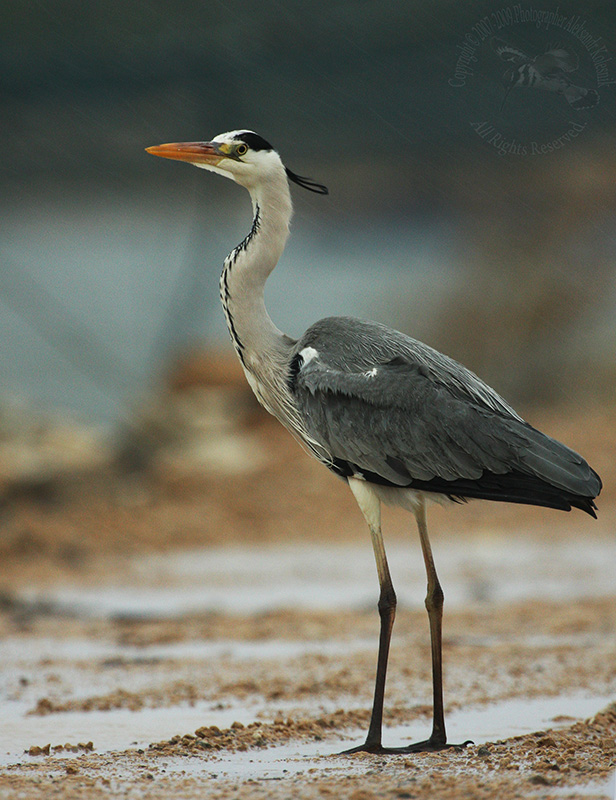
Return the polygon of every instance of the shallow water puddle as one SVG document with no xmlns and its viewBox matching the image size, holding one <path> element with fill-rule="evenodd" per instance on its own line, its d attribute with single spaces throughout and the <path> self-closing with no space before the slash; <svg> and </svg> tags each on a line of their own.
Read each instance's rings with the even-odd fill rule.
<svg viewBox="0 0 616 800">
<path fill-rule="evenodd" d="M 556 728 L 569 726 L 576 720 L 582 720 L 594 715 L 615 699 L 613 695 L 580 693 L 528 699 L 520 698 L 504 700 L 497 703 L 478 707 L 471 707 L 453 712 L 446 718 L 448 741 L 461 742 L 470 739 L 476 744 L 499 740 L 521 735 L 547 728 Z M 399 726 L 392 728 L 387 732 L 385 744 L 407 743 L 417 739 L 425 738 L 429 732 L 426 723 L 414 721 L 411 726 Z"/>
<path fill-rule="evenodd" d="M 50 604 L 53 608 L 92 617 L 167 618 L 193 612 L 254 613 L 283 608 L 305 608 L 314 610 L 353 609 L 375 604 L 378 592 L 376 575 L 370 547 L 366 541 L 362 545 L 249 547 L 193 551 L 143 557 L 134 562 L 134 583 L 93 587 L 65 586 L 25 591 L 19 596 L 26 602 Z M 613 565 L 616 561 L 616 540 L 593 538 L 549 544 L 522 535 L 505 538 L 480 537 L 470 540 L 436 541 L 434 550 L 448 608 L 465 607 L 472 603 L 506 603 L 534 597 L 553 600 L 604 595 L 613 593 Z M 387 549 L 400 604 L 421 608 L 425 591 L 425 574 L 418 544 L 410 539 L 407 546 L 394 541 Z"/>
<path fill-rule="evenodd" d="M 318 687 L 322 677 L 318 656 L 336 663 L 351 653 L 376 652 L 374 639 L 300 641 L 289 639 L 203 641 L 197 639 L 136 645 L 110 639 L 64 638 L 14 637 L 2 643 L 0 674 L 3 717 L 0 729 L 0 765 L 38 763 L 53 771 L 74 754 L 63 751 L 49 757 L 23 755 L 29 747 L 93 742 L 96 754 L 104 754 L 116 776 L 133 777 L 148 769 L 159 775 L 246 780 L 275 781 L 313 770 L 332 775 L 363 774 L 374 767 L 374 759 L 337 758 L 335 754 L 362 741 L 365 731 L 344 730 L 318 742 L 295 740 L 263 750 L 207 752 L 181 757 L 148 750 L 148 745 L 191 732 L 204 725 L 228 728 L 234 722 L 271 721 L 274 714 L 315 718 L 343 707 L 349 711 L 366 702 L 333 690 L 272 701 L 249 687 L 255 664 L 268 671 L 271 664 L 296 669 L 306 655 L 310 680 Z M 63 586 L 21 594 L 24 600 L 49 603 L 51 609 L 87 618 L 171 619 L 191 611 L 251 614 L 290 607 L 317 610 L 372 608 L 376 605 L 377 584 L 371 550 L 365 543 L 352 546 L 306 546 L 224 549 L 138 558 L 130 580 L 122 587 L 110 582 L 97 587 Z M 616 543 L 598 538 L 549 545 L 523 537 L 436 542 L 434 547 L 449 607 L 466 608 L 479 604 L 502 605 L 532 598 L 572 602 L 581 597 L 612 595 Z M 604 691 L 614 684 L 599 670 L 600 682 L 561 682 L 560 696 L 510 699 L 483 706 L 468 706 L 447 716 L 449 741 L 471 740 L 480 744 L 570 723 L 594 715 L 613 699 Z M 426 581 L 419 547 L 395 543 L 389 549 L 391 567 L 402 604 L 422 607 Z M 563 633 L 515 638 L 524 647 L 568 646 L 579 652 L 583 663 L 586 650 L 601 654 L 605 630 L 594 625 L 587 630 L 563 628 Z M 172 694 L 175 683 L 216 687 L 209 674 L 229 676 L 230 685 L 246 676 L 247 692 L 228 690 L 190 704 L 183 693 Z M 423 717 L 405 725 L 385 727 L 384 743 L 394 745 L 426 738 L 430 721 Z M 55 711 L 44 716 L 27 714 L 44 698 L 82 708 L 81 700 L 111 699 L 109 710 Z M 487 647 L 500 642 L 499 634 L 477 634 L 465 644 Z M 133 693 L 145 707 L 129 710 L 125 695 L 114 708 L 113 699 L 121 692 Z M 576 689 L 579 685 L 595 687 L 595 694 Z M 115 756 L 129 749 L 133 755 Z"/>
<path fill-rule="evenodd" d="M 616 771 L 605 782 L 601 783 L 595 782 L 580 786 L 564 786 L 562 787 L 550 786 L 550 797 L 559 798 L 566 798 L 571 797 L 575 798 L 584 797 L 588 797 L 597 800 L 601 798 L 616 798 Z M 541 797 L 544 793 L 537 792 L 537 797 Z"/>
<path fill-rule="evenodd" d="M 9 703 L 3 712 L 3 723 L 0 729 L 0 763 L 5 765 L 31 759 L 23 753 L 32 745 L 44 746 L 48 743 L 55 745 L 69 743 L 74 745 L 92 741 L 97 753 L 126 749 L 132 747 L 146 748 L 150 743 L 195 730 L 207 720 L 208 724 L 226 728 L 236 720 L 247 723 L 254 718 L 255 708 L 213 709 L 211 703 L 203 702 L 190 706 L 186 705 L 167 708 L 149 708 L 133 711 L 126 709 L 114 709 L 107 711 L 68 712 L 54 713 L 47 716 L 28 716 L 25 704 Z M 61 757 L 69 757 L 71 753 L 61 752 Z"/>
<path fill-rule="evenodd" d="M 77 663 L 93 660 L 107 660 L 120 659 L 125 662 L 148 663 L 165 660 L 188 660 L 202 661 L 225 658 L 241 661 L 247 660 L 290 659 L 313 653 L 325 656 L 334 656 L 365 649 L 372 650 L 375 646 L 373 639 L 359 639 L 340 641 L 299 641 L 275 639 L 252 641 L 230 640 L 217 640 L 185 641 L 166 644 L 152 644 L 140 647 L 115 644 L 111 642 L 80 639 L 28 638 L 8 639 L 2 643 L 2 665 L 0 669 L 0 680 L 10 662 L 17 668 L 26 668 L 34 664 L 52 661 L 70 661 Z"/>
<path fill-rule="evenodd" d="M 23 755 L 32 744 L 39 746 L 92 741 L 97 753 L 147 747 L 150 743 L 195 730 L 204 724 L 227 728 L 236 720 L 248 725 L 255 717 L 255 706 L 218 709 L 205 702 L 168 708 L 54 713 L 47 716 L 28 716 L 25 703 L 7 703 L 0 732 L 0 764 L 8 765 L 39 758 Z M 486 706 L 458 710 L 448 716 L 448 733 L 450 741 L 464 741 L 470 738 L 477 744 L 532 732 L 543 728 L 570 725 L 573 719 L 583 719 L 599 712 L 613 697 L 578 693 L 546 698 L 513 699 Z M 205 755 L 201 758 L 164 758 L 169 770 L 212 771 L 239 778 L 278 776 L 308 769 L 312 766 L 336 768 L 333 762 L 322 763 L 321 757 L 333 755 L 362 741 L 359 731 L 356 739 L 342 738 L 320 743 L 295 742 L 263 750 Z M 421 720 L 386 729 L 383 743 L 395 745 L 425 738 L 428 732 L 428 721 Z M 565 713 L 569 719 L 553 722 Z M 348 768 L 348 758 L 342 762 Z"/>
<path fill-rule="evenodd" d="M 460 710 L 449 715 L 447 722 L 449 740 L 462 742 L 471 738 L 476 745 L 533 732 L 541 729 L 562 727 L 572 724 L 573 718 L 554 723 L 554 718 L 561 717 L 565 710 L 568 717 L 579 719 L 587 718 L 602 709 L 612 698 L 600 695 L 592 696 L 579 694 L 556 697 L 510 700 L 484 707 Z M 347 757 L 335 758 L 341 751 L 362 742 L 366 733 L 352 740 L 347 737 L 333 741 L 314 743 L 297 742 L 258 751 L 218 754 L 212 759 L 169 759 L 168 771 L 184 771 L 188 773 L 215 772 L 220 776 L 239 779 L 281 777 L 315 768 L 322 770 L 364 770 L 373 766 L 371 762 L 355 761 Z M 423 720 L 411 722 L 407 725 L 387 728 L 384 733 L 384 745 L 401 745 L 427 738 L 429 723 Z"/>
</svg>

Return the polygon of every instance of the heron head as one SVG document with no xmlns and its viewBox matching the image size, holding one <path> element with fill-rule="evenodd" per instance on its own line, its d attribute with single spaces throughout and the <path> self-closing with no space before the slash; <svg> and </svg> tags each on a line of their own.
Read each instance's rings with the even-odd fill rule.
<svg viewBox="0 0 616 800">
<path fill-rule="evenodd" d="M 238 130 L 220 134 L 208 142 L 189 142 L 164 144 L 145 148 L 148 153 L 170 159 L 184 161 L 232 179 L 249 190 L 260 184 L 281 175 L 286 175 L 289 179 L 310 190 L 324 194 L 328 193 L 326 187 L 296 175 L 283 165 L 279 155 L 267 141 L 257 133 L 247 130 Z"/>
</svg>

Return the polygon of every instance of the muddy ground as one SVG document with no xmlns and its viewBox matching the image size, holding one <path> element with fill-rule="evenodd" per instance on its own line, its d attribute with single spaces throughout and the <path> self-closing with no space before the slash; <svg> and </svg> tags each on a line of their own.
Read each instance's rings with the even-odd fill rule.
<svg viewBox="0 0 616 800">
<path fill-rule="evenodd" d="M 451 741 L 474 740 L 462 749 L 404 756 L 336 755 L 362 740 L 368 723 L 378 635 L 377 584 L 368 534 L 347 488 L 310 459 L 272 422 L 249 411 L 237 424 L 219 428 L 219 457 L 199 457 L 174 443 L 151 461 L 147 474 L 100 468 L 34 492 L 12 492 L 4 503 L 0 541 L 0 614 L 3 723 L 0 735 L 0 798 L 351 798 L 613 798 L 616 759 L 616 596 L 615 494 L 616 412 L 570 408 L 549 414 L 535 412 L 530 421 L 584 453 L 605 479 L 599 517 L 485 503 L 430 508 L 429 525 L 446 598 L 444 632 L 445 700 Z M 387 687 L 385 743 L 402 744 L 428 735 L 431 710 L 429 644 L 421 560 L 411 517 L 392 509 L 383 518 L 399 600 Z"/>
</svg>

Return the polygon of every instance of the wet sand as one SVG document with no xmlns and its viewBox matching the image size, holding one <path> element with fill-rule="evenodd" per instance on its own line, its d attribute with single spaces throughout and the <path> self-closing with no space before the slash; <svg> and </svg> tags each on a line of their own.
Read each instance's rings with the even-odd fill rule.
<svg viewBox="0 0 616 800">
<path fill-rule="evenodd" d="M 0 733 L 0 797 L 5 798 L 289 798 L 613 798 L 616 761 L 616 601 L 614 590 L 616 560 L 613 419 L 602 412 L 583 424 L 573 417 L 545 419 L 544 426 L 590 457 L 607 482 L 597 522 L 584 515 L 483 503 L 429 509 L 429 522 L 437 565 L 445 592 L 444 650 L 446 711 L 450 741 L 474 740 L 464 749 L 404 756 L 336 755 L 363 740 L 369 717 L 378 637 L 377 584 L 368 535 L 347 489 L 306 457 L 286 435 L 265 421 L 249 434 L 260 450 L 254 468 L 215 474 L 162 471 L 145 481 L 90 478 L 65 487 L 63 496 L 48 506 L 27 498 L 15 501 L 5 513 L 1 548 L 0 616 L 3 723 Z M 423 603 L 425 581 L 411 517 L 391 510 L 383 518 L 399 603 L 388 675 L 384 743 L 404 744 L 429 734 L 431 697 L 428 625 Z"/>
</svg>

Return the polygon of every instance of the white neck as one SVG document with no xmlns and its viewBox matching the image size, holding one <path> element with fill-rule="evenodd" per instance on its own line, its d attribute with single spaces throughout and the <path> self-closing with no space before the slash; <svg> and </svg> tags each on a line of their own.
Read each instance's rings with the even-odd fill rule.
<svg viewBox="0 0 616 800">
<path fill-rule="evenodd" d="M 254 217 L 252 230 L 241 244 L 232 251 L 225 262 L 220 284 L 221 298 L 232 340 L 244 367 L 251 372 L 258 372 L 258 364 L 263 358 L 279 352 L 285 338 L 271 320 L 265 306 L 264 291 L 266 280 L 276 265 L 284 249 L 289 233 L 289 225 L 292 214 L 292 205 L 287 179 L 283 167 L 258 185 L 249 188 L 253 205 Z"/>
<path fill-rule="evenodd" d="M 266 280 L 278 262 L 288 238 L 292 207 L 288 181 L 282 163 L 278 161 L 279 168 L 271 171 L 266 180 L 260 181 L 258 186 L 247 186 L 251 195 L 254 213 L 253 228 L 246 238 L 226 259 L 220 281 L 221 298 L 230 333 L 247 378 L 259 402 L 285 425 L 303 446 L 319 458 L 328 458 L 322 448 L 306 431 L 288 387 L 289 376 L 288 372 L 295 342 L 280 331 L 271 320 L 265 306 L 264 291 Z"/>
</svg>

